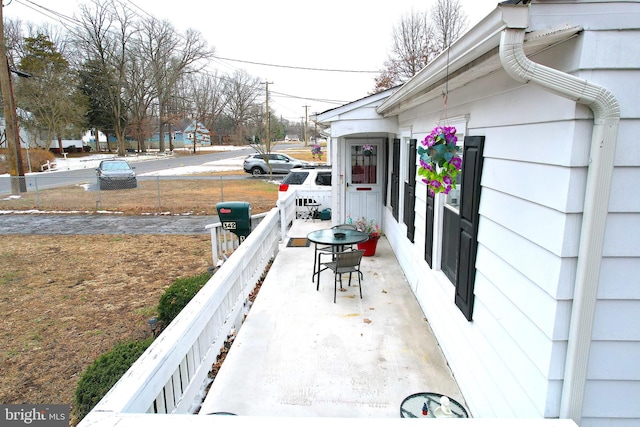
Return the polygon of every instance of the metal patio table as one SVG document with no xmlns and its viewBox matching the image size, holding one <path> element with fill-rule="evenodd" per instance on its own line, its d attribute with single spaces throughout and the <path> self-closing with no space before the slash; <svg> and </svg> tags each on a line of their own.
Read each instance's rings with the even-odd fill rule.
<svg viewBox="0 0 640 427">
<path fill-rule="evenodd" d="M 312 277 L 312 282 L 319 272 L 320 264 L 317 259 L 318 244 L 329 246 L 331 246 L 332 252 L 335 253 L 344 251 L 344 247 L 363 242 L 369 239 L 369 235 L 367 233 L 354 230 L 344 229 L 336 229 L 330 228 L 313 231 L 307 235 L 307 239 L 315 244 L 314 259 L 314 271 Z"/>
</svg>

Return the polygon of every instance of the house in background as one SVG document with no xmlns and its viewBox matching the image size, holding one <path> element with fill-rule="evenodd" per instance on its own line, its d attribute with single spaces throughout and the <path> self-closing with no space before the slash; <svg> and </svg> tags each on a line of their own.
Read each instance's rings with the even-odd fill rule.
<svg viewBox="0 0 640 427">
<path fill-rule="evenodd" d="M 179 123 L 171 124 L 171 133 L 165 131 L 164 141 L 167 147 L 169 146 L 169 142 L 170 140 L 174 148 L 178 148 L 193 147 L 194 137 L 194 133 L 196 136 L 196 141 L 199 146 L 207 145 L 211 145 L 211 135 L 209 131 L 201 122 L 197 122 L 197 127 L 195 120 L 184 120 Z M 159 135 L 158 131 L 155 131 L 151 139 L 147 141 L 149 148 L 157 149 L 159 145 Z"/>
<path fill-rule="evenodd" d="M 569 1 L 535 0 L 503 3 L 403 86 L 318 114 L 318 121 L 331 126 L 330 150 L 333 173 L 332 220 L 337 223 L 363 215 L 377 220 L 381 225 L 444 352 L 467 403 L 475 418 L 572 418 L 583 427 L 640 425 L 640 238 L 640 146 L 635 135 L 640 134 L 640 2 L 579 0 Z M 416 146 L 438 125 L 455 126 L 464 157 L 462 177 L 457 191 L 430 198 L 417 172 Z"/>
<path fill-rule="evenodd" d="M 211 145 L 210 131 L 200 122 L 197 122 L 194 120 L 188 123 L 182 130 L 183 140 L 184 146 L 190 146 L 192 147 L 195 141 L 197 145 L 204 146 L 204 145 L 208 146 Z"/>
</svg>

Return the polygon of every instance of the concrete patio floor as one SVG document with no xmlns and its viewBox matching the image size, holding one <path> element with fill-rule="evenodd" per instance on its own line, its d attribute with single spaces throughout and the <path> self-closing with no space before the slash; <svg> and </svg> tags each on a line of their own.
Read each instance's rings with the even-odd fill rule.
<svg viewBox="0 0 640 427">
<path fill-rule="evenodd" d="M 314 252 L 313 243 L 308 247 L 285 247 L 289 238 L 305 237 L 312 230 L 331 227 L 329 221 L 306 221 L 296 220 L 289 231 L 253 305 L 204 401 L 200 414 L 224 412 L 250 416 L 313 417 L 399 418 L 401 401 L 410 394 L 426 391 L 448 395 L 465 406 L 464 400 L 427 321 L 407 283 L 387 240 L 383 237 L 379 240 L 376 256 L 363 258 L 363 300 L 359 298 L 357 278 L 350 288 L 344 279 L 345 292 L 338 291 L 337 303 L 333 304 L 333 272 L 323 271 L 319 292 L 311 280 Z"/>
</svg>

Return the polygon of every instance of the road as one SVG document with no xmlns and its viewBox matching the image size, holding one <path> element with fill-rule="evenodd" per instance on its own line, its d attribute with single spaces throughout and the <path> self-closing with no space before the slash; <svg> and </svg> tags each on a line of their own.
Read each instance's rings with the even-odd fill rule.
<svg viewBox="0 0 640 427">
<path fill-rule="evenodd" d="M 72 235 L 77 234 L 197 234 L 208 233 L 204 226 L 220 221 L 217 216 L 157 215 L 135 216 L 112 214 L 70 215 L 37 213 L 39 214 L 0 214 L 0 234 Z M 244 149 L 191 156 L 169 157 L 135 163 L 136 173 L 141 174 L 184 166 L 194 166 L 218 160 L 222 160 L 246 155 L 256 152 L 251 147 Z M 50 186 L 67 185 L 73 180 L 83 182 L 95 180 L 95 171 L 91 168 L 85 169 L 47 173 L 47 177 L 53 177 Z M 0 194 L 10 193 L 9 177 L 0 177 Z M 26 176 L 27 184 L 34 185 L 32 176 Z M 257 179 L 248 174 L 243 174 L 248 179 Z"/>
<path fill-rule="evenodd" d="M 135 162 L 135 167 L 137 175 L 184 166 L 190 166 L 247 155 L 256 151 L 250 147 L 237 150 L 216 152 L 205 154 L 181 156 L 177 157 L 152 157 L 148 160 Z M 27 191 L 38 189 L 50 188 L 65 185 L 70 185 L 84 183 L 88 181 L 93 183 L 96 179 L 96 173 L 94 168 L 88 168 L 65 171 L 55 171 L 44 175 L 36 174 L 27 174 L 24 179 Z M 11 194 L 10 180 L 9 176 L 2 176 L 0 179 L 0 194 Z M 47 179 L 36 179 L 44 177 L 45 175 Z"/>
</svg>

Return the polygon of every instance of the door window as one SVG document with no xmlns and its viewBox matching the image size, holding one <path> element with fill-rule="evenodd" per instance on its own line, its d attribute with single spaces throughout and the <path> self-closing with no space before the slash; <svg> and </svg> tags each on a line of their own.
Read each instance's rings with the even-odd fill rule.
<svg viewBox="0 0 640 427">
<path fill-rule="evenodd" d="M 377 163 L 378 147 L 375 145 L 364 144 L 362 145 L 351 145 L 351 180 L 353 184 L 377 184 L 377 174 L 376 167 Z"/>
</svg>

